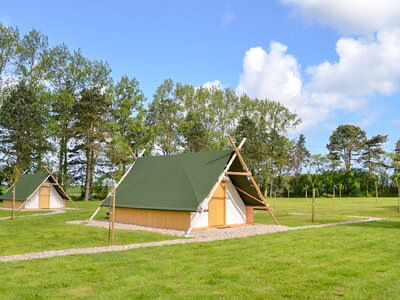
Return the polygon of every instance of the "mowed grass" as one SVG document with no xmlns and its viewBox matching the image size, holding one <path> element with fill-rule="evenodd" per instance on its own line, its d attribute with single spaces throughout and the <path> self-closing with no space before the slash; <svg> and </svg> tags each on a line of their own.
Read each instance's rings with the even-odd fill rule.
<svg viewBox="0 0 400 300">
<path fill-rule="evenodd" d="M 96 209 L 98 202 L 90 201 L 88 202 L 78 201 L 79 210 L 69 210 L 65 213 L 53 215 L 25 217 L 12 220 L 0 220 L 0 255 L 20 254 L 31 252 L 37 252 L 49 250 L 59 250 L 71 248 L 75 248 L 111 245 L 108 241 L 108 229 L 78 225 L 66 224 L 66 221 L 77 220 L 87 220 Z M 141 231 L 116 230 L 115 237 L 115 244 L 127 244 L 166 240 L 178 238 L 173 236 Z M 98 218 L 105 218 L 105 209 L 99 214 Z M 18 216 L 23 212 L 17 212 Z M 68 207 L 72 207 L 69 202 Z M 7 217 L 10 211 L 7 211 Z"/>
<path fill-rule="evenodd" d="M 377 204 L 375 198 L 336 198 L 336 202 L 333 198 L 316 198 L 315 211 L 315 217 L 314 224 L 311 220 L 312 204 L 312 198 L 283 198 L 271 199 L 267 199 L 280 225 L 290 226 L 288 227 L 315 225 L 340 222 L 358 220 L 357 216 L 384 217 L 390 216 L 397 213 L 397 198 L 379 198 Z M 275 224 L 266 210 L 255 210 L 254 217 L 256 223 L 269 224 Z"/>
<path fill-rule="evenodd" d="M 74 299 L 235 299 L 399 299 L 400 271 L 400 218 L 396 208 L 397 198 L 384 198 L 377 205 L 374 199 L 347 199 L 340 200 L 334 208 L 332 199 L 317 199 L 317 215 L 321 218 L 326 214 L 342 216 L 349 215 L 379 216 L 388 218 L 381 221 L 290 231 L 222 241 L 135 249 L 119 252 L 49 258 L 0 264 L 0 293 L 4 298 L 43 299 L 51 298 Z M 310 213 L 309 201 L 301 199 L 279 199 L 275 208 L 275 213 L 299 212 Z"/>
<path fill-rule="evenodd" d="M 48 213 L 52 211 L 44 211 L 40 210 L 42 211 L 17 211 L 15 212 L 15 216 L 23 216 L 35 214 L 39 214 Z M 11 211 L 9 210 L 0 209 L 0 218 L 5 217 L 10 217 L 11 215 Z M 2 207 L 2 205 L 0 202 L 0 207 Z"/>
</svg>

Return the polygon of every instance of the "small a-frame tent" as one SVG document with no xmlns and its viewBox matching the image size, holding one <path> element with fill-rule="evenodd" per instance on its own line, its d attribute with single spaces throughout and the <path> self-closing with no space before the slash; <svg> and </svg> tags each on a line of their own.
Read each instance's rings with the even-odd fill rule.
<svg viewBox="0 0 400 300">
<path fill-rule="evenodd" d="M 15 210 L 24 209 L 49 209 L 64 208 L 66 205 L 66 201 L 71 201 L 74 205 L 76 207 L 74 203 L 68 195 L 58 183 L 51 172 L 40 172 L 42 173 L 28 174 L 22 174 L 15 186 Z M 12 208 L 13 190 L 11 187 L 4 195 L 0 196 L 0 200 L 3 200 L 3 208 Z"/>
<path fill-rule="evenodd" d="M 253 208 L 263 208 L 268 210 L 277 225 L 277 222 L 240 155 L 239 150 L 231 141 L 235 151 L 229 150 L 179 154 L 175 155 L 144 157 L 137 158 L 133 165 L 118 185 L 115 195 L 115 222 L 133 224 L 151 227 L 182 230 L 188 233 L 193 229 L 216 227 L 228 227 L 249 224 L 253 224 Z M 101 205 L 109 207 L 112 200 L 111 194 Z"/>
</svg>

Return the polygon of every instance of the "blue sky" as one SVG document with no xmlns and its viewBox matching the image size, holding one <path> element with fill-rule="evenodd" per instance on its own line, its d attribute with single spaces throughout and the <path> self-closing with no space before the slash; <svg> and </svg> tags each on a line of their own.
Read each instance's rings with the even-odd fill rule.
<svg viewBox="0 0 400 300">
<path fill-rule="evenodd" d="M 70 1 L 1 1 L 0 19 L 2 23 L 19 27 L 24 34 L 34 27 L 48 36 L 51 46 L 63 42 L 73 49 L 80 48 L 85 56 L 108 61 L 113 71 L 112 75 L 116 81 L 124 74 L 137 78 L 147 98 L 151 98 L 155 88 L 167 78 L 197 86 L 208 84 L 218 84 L 255 97 L 268 98 L 279 101 L 300 114 L 305 122 L 293 135 L 303 132 L 306 136 L 308 145 L 313 153 L 326 152 L 325 146 L 332 131 L 337 125 L 347 123 L 359 125 L 369 134 L 388 134 L 390 139 L 385 148 L 392 151 L 396 140 L 400 138 L 399 88 L 400 68 L 400 4 L 395 0 L 336 0 L 277 0 L 273 1 Z"/>
</svg>

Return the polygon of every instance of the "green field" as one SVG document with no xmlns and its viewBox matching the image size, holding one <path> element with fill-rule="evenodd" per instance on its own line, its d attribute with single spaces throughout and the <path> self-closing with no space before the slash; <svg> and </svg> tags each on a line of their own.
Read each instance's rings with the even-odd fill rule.
<svg viewBox="0 0 400 300">
<path fill-rule="evenodd" d="M 120 252 L 60 257 L 0 264 L 0 295 L 6 298 L 31 299 L 55 298 L 72 299 L 84 298 L 95 299 L 121 299 L 132 298 L 165 299 L 190 298 L 197 299 L 226 298 L 255 299 L 330 299 L 334 298 L 355 299 L 399 299 L 400 271 L 400 218 L 397 212 L 397 198 L 384 198 L 375 203 L 375 199 L 345 198 L 333 205 L 333 199 L 317 199 L 317 219 L 319 224 L 349 218 L 344 215 L 356 215 L 384 217 L 388 219 L 373 222 L 297 230 L 223 241 L 136 249 Z M 84 242 L 80 239 L 103 241 L 107 230 L 68 225 L 61 231 L 55 226 L 41 234 L 33 237 L 24 233 L 24 229 L 35 228 L 39 230 L 41 225 L 55 223 L 60 226 L 67 219 L 80 219 L 90 215 L 87 203 L 78 202 L 84 208 L 80 211 L 70 211 L 63 215 L 22 218 L 12 225 L 9 220 L 0 220 L 1 253 L 22 253 L 33 248 L 24 244 L 35 244 L 36 251 L 46 248 L 58 248 L 50 242 L 52 237 L 62 243 L 62 234 L 78 228 L 74 233 L 79 236 L 68 236 L 63 246 L 76 241 L 73 246 Z M 292 212 L 311 213 L 311 201 L 300 199 L 278 199 L 275 204 L 275 211 L 282 224 L 292 226 L 309 225 L 310 215 L 288 215 Z M 123 234 L 129 235 L 125 241 L 130 243 L 139 233 L 124 233 L 120 231 L 116 234 L 118 242 L 123 242 Z M 256 221 L 266 221 L 266 212 L 256 213 Z M 14 226 L 11 234 L 3 234 Z M 166 238 L 158 235 L 151 238 Z"/>
</svg>

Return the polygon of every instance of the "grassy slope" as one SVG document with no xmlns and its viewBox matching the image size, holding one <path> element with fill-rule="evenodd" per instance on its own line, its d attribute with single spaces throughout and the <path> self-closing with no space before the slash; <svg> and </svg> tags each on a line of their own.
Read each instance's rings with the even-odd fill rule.
<svg viewBox="0 0 400 300">
<path fill-rule="evenodd" d="M 396 199 L 381 199 L 377 206 L 372 199 L 344 199 L 334 209 L 329 207 L 329 200 L 320 199 L 317 212 L 344 214 L 386 216 L 390 219 L 374 222 L 313 229 L 299 230 L 217 242 L 145 248 L 121 252 L 61 257 L 38 260 L 0 264 L 0 295 L 18 298 L 41 298 L 56 297 L 68 299 L 75 298 L 157 298 L 161 299 L 192 298 L 227 298 L 274 299 L 288 298 L 305 299 L 343 298 L 350 299 L 379 299 L 398 298 L 398 287 L 400 283 L 400 218 L 396 211 Z M 286 200 L 280 199 L 276 209 L 282 211 L 309 212 L 308 204 L 298 199 Z M 23 281 L 25 288 L 20 288 Z"/>
<path fill-rule="evenodd" d="M 76 225 L 66 224 L 65 222 L 71 220 L 83 220 L 88 219 L 95 210 L 97 206 L 97 202 L 77 202 L 81 210 L 71 210 L 66 213 L 55 215 L 18 218 L 12 220 L 0 220 L 0 255 L 18 254 L 30 252 L 35 252 L 49 250 L 57 250 L 69 248 L 75 248 L 107 245 L 111 244 L 107 241 L 108 233 L 108 229 L 89 227 L 82 225 Z M 116 244 L 125 244 L 164 240 L 177 238 L 176 237 L 141 231 L 132 231 L 116 230 Z M 105 210 L 99 214 L 98 218 L 104 218 Z"/>
</svg>

